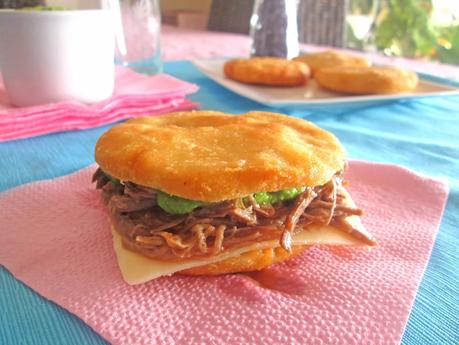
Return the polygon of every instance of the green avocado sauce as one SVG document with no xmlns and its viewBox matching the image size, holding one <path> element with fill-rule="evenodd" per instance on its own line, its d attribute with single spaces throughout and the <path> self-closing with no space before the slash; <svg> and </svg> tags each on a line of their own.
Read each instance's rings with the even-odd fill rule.
<svg viewBox="0 0 459 345">
<path fill-rule="evenodd" d="M 187 199 L 176 196 L 157 190 L 157 205 L 166 212 L 170 214 L 186 214 L 191 212 L 198 207 L 210 204 L 206 202 Z M 264 192 L 254 193 L 253 196 L 256 202 L 261 205 L 269 205 L 293 199 L 305 191 L 306 187 L 295 188 L 287 189 L 274 192 Z M 113 184 L 119 184 L 122 182 L 106 173 L 105 174 Z M 247 197 L 243 198 L 244 203 L 248 203 Z"/>
<path fill-rule="evenodd" d="M 198 207 L 208 204 L 208 203 L 200 201 L 191 200 L 171 195 L 157 190 L 157 204 L 166 212 L 170 214 L 184 214 L 189 213 Z M 293 199 L 300 194 L 305 191 L 306 187 L 301 187 L 299 188 L 294 188 L 273 192 L 262 192 L 253 194 L 255 201 L 262 205 L 273 204 Z M 245 197 L 243 202 L 247 202 Z"/>
<path fill-rule="evenodd" d="M 274 192 L 261 192 L 253 194 L 255 201 L 259 204 L 264 205 L 269 204 L 273 204 L 293 199 L 300 194 L 305 191 L 306 187 L 300 187 L 298 188 L 294 188 L 282 190 Z"/>
<path fill-rule="evenodd" d="M 106 175 L 111 182 L 116 185 L 122 184 L 121 183 L 121 181 L 120 180 L 113 177 L 107 174 Z"/>
<path fill-rule="evenodd" d="M 171 195 L 157 190 L 157 202 L 158 206 L 162 208 L 166 212 L 170 214 L 184 214 L 189 213 L 198 207 L 207 204 L 206 202 L 191 200 Z"/>
</svg>

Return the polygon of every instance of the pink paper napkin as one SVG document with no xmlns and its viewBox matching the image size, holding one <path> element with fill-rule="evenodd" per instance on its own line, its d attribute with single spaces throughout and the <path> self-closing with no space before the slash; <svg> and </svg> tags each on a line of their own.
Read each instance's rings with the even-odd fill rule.
<svg viewBox="0 0 459 345">
<path fill-rule="evenodd" d="M 56 103 L 20 108 L 10 105 L 1 78 L 0 79 L 0 141 L 24 138 L 60 131 L 76 129 L 84 129 L 99 126 L 132 117 L 158 114 L 172 111 L 187 110 L 198 107 L 197 104 L 186 99 L 185 96 L 198 90 L 197 86 L 165 74 L 150 76 L 142 75 L 125 68 L 117 67 L 116 72 L 116 85 L 114 94 L 110 99 L 94 104 L 85 104 L 73 101 Z"/>
<path fill-rule="evenodd" d="M 448 192 L 446 184 L 432 178 L 420 176 L 401 167 L 352 161 L 347 175 L 350 185 L 349 189 L 356 202 L 367 211 L 362 223 L 378 238 L 380 246 L 372 250 L 314 247 L 295 259 L 254 275 L 230 275 L 219 277 L 189 277 L 181 276 L 163 277 L 142 285 L 130 286 L 123 282 L 116 261 L 105 211 L 98 194 L 89 182 L 94 166 L 65 177 L 25 185 L 0 194 L 0 207 L 4 213 L 0 220 L 0 262 L 17 278 L 45 297 L 59 304 L 78 316 L 113 344 L 181 344 L 204 343 L 220 344 L 235 343 L 270 344 L 289 343 L 316 344 L 398 344 L 400 340 L 438 229 Z"/>
</svg>

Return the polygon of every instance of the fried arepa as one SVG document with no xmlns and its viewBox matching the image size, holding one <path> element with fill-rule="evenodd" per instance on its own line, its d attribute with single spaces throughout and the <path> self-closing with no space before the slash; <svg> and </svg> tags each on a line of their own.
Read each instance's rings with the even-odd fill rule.
<svg viewBox="0 0 459 345">
<path fill-rule="evenodd" d="M 315 77 L 318 84 L 325 88 L 336 91 L 354 94 L 392 94 L 411 91 L 417 87 L 418 81 L 417 74 L 411 71 L 390 67 L 331 67 L 319 70 Z"/>
<path fill-rule="evenodd" d="M 292 246 L 292 251 L 289 252 L 280 247 L 255 250 L 244 253 L 238 256 L 227 259 L 223 261 L 196 267 L 180 271 L 180 274 L 197 276 L 204 275 L 219 275 L 233 273 L 257 271 L 261 270 L 273 264 L 282 262 L 292 258 L 298 255 L 310 246 L 304 245 Z"/>
<path fill-rule="evenodd" d="M 308 81 L 310 74 L 309 67 L 300 61 L 294 61 L 280 58 L 270 57 L 255 57 L 247 59 L 238 59 L 227 61 L 224 66 L 224 74 L 230 79 L 249 84 L 256 84 L 272 86 L 298 86 L 303 85 Z"/>
<path fill-rule="evenodd" d="M 265 191 L 274 191 L 302 186 L 312 187 L 324 184 L 345 167 L 346 157 L 345 150 L 334 135 L 304 120 L 280 114 L 265 112 L 251 112 L 237 116 L 213 111 L 194 111 L 173 113 L 156 117 L 145 117 L 133 119 L 113 127 L 101 136 L 96 145 L 95 159 L 104 172 L 123 181 L 129 181 L 187 199 L 211 202 L 240 198 L 253 193 Z"/>
<path fill-rule="evenodd" d="M 322 68 L 333 67 L 341 67 L 350 66 L 361 67 L 370 66 L 369 60 L 363 57 L 340 52 L 333 51 L 329 51 L 324 51 L 316 53 L 301 55 L 295 58 L 294 57 L 294 61 L 298 61 L 306 63 L 309 67 L 311 71 L 311 75 L 314 76 L 318 70 Z"/>
</svg>

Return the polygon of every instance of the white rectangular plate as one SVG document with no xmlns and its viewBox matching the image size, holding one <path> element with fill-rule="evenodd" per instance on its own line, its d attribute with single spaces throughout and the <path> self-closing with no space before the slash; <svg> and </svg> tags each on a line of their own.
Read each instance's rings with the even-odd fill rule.
<svg viewBox="0 0 459 345">
<path fill-rule="evenodd" d="M 452 86 L 447 84 L 426 80 L 427 76 L 420 74 L 420 79 L 417 87 L 414 91 L 400 94 L 382 95 L 350 95 L 329 91 L 318 86 L 314 79 L 309 80 L 307 85 L 299 87 L 278 87 L 251 85 L 237 82 L 224 77 L 223 66 L 226 60 L 196 60 L 192 62 L 205 75 L 226 88 L 242 96 L 263 104 L 270 106 L 319 105 L 362 103 L 370 103 L 413 98 L 440 96 L 459 94 L 459 87 Z"/>
</svg>

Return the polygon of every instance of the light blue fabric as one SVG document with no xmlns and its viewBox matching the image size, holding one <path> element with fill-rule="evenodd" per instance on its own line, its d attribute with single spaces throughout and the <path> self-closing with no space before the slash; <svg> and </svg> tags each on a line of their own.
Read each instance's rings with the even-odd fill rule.
<svg viewBox="0 0 459 345">
<path fill-rule="evenodd" d="M 451 190 L 444 218 L 424 277 L 417 296 L 403 339 L 402 344 L 459 344 L 458 334 L 459 248 L 458 232 L 459 215 L 459 96 L 393 103 L 363 107 L 327 108 L 309 110 L 305 107 L 278 110 L 294 116 L 303 117 L 335 133 L 345 145 L 351 158 L 400 164 L 428 175 L 448 178 Z M 18 281 L 6 269 L 0 268 L 0 344 L 106 344 L 104 340 L 76 317 L 49 301 L 42 298 Z M 105 126 L 92 130 L 55 134 L 0 144 L 0 191 L 31 181 L 50 178 L 71 173 L 93 162 L 93 147 L 99 135 L 110 126 Z M 166 72 L 199 85 L 201 90 L 190 98 L 201 103 L 203 109 L 214 109 L 234 113 L 239 113 L 251 110 L 272 110 L 232 93 L 205 77 L 188 62 L 166 63 Z"/>
</svg>

